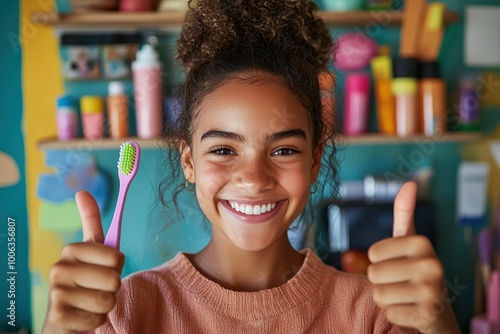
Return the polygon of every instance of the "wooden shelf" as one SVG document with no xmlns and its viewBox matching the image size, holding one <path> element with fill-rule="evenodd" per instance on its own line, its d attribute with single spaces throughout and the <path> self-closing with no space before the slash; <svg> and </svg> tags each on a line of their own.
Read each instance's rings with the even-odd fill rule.
<svg viewBox="0 0 500 334">
<path fill-rule="evenodd" d="M 336 12 L 320 12 L 320 17 L 330 26 L 354 26 L 358 25 L 377 26 L 383 27 L 388 26 L 396 26 L 401 25 L 403 16 L 402 11 L 392 11 L 385 10 L 381 11 L 358 11 Z M 448 24 L 458 21 L 460 15 L 456 12 L 450 11 L 446 11 L 445 16 L 445 22 Z"/>
<path fill-rule="evenodd" d="M 480 133 L 448 133 L 438 137 L 415 136 L 406 138 L 401 138 L 394 136 L 388 136 L 377 134 L 370 134 L 354 137 L 341 137 L 337 144 L 350 146 L 361 145 L 388 145 L 411 144 L 416 144 L 419 142 L 432 141 L 437 144 L 456 143 L 471 143 L 484 139 Z M 123 142 L 132 140 L 137 142 L 143 149 L 157 149 L 166 147 L 166 142 L 162 139 L 153 139 L 149 140 L 130 137 L 121 139 L 104 138 L 100 140 L 75 139 L 66 141 L 59 141 L 54 138 L 43 140 L 38 143 L 39 148 L 45 150 L 84 150 L 86 151 L 95 150 L 118 149 Z"/>
<path fill-rule="evenodd" d="M 60 14 L 52 12 L 38 11 L 32 13 L 32 22 L 39 25 L 53 26 L 82 27 L 94 28 L 97 27 L 135 27 L 135 28 L 160 26 L 165 27 L 180 27 L 184 19 L 184 12 L 148 12 L 134 13 L 112 12 L 83 12 L 68 14 Z M 320 17 L 330 26 L 350 26 L 361 25 L 396 26 L 401 24 L 403 15 L 401 11 L 351 11 L 347 12 L 319 12 Z M 445 22 L 449 24 L 458 20 L 459 16 L 457 12 L 447 11 L 445 15 Z"/>
<path fill-rule="evenodd" d="M 38 148 L 45 150 L 83 150 L 87 151 L 94 150 L 99 150 L 114 149 L 118 150 L 122 143 L 128 141 L 134 141 L 138 143 L 140 147 L 146 149 L 146 148 L 155 149 L 166 147 L 166 144 L 163 139 L 141 139 L 130 137 L 129 138 L 115 139 L 107 138 L 92 140 L 81 138 L 64 141 L 60 141 L 56 138 L 52 138 L 40 141 L 38 144 Z"/>
<path fill-rule="evenodd" d="M 135 27 L 135 28 L 160 26 L 165 27 L 180 27 L 184 20 L 184 12 L 144 12 L 134 13 L 112 12 L 81 12 L 69 14 L 60 14 L 52 12 L 39 12 L 32 12 L 32 21 L 36 24 L 49 26 L 74 27 L 85 27 L 89 28 L 102 27 Z"/>
<path fill-rule="evenodd" d="M 401 138 L 401 137 L 377 134 L 368 134 L 359 136 L 347 137 L 343 137 L 338 141 L 342 145 L 386 145 L 409 144 L 416 144 L 420 142 L 427 142 L 431 141 L 437 144 L 458 143 L 469 143 L 478 141 L 483 138 L 481 134 L 473 132 L 467 133 L 450 132 L 448 133 L 434 137 L 429 137 L 422 135 Z"/>
</svg>

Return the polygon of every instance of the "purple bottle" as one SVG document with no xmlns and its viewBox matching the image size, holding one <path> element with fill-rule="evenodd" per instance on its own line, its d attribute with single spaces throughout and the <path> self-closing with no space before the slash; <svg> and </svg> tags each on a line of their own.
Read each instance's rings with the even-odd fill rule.
<svg viewBox="0 0 500 334">
<path fill-rule="evenodd" d="M 460 95 L 459 116 L 459 120 L 458 129 L 461 131 L 479 131 L 479 100 L 476 93 L 476 83 L 471 80 L 464 80 L 460 86 Z"/>
</svg>

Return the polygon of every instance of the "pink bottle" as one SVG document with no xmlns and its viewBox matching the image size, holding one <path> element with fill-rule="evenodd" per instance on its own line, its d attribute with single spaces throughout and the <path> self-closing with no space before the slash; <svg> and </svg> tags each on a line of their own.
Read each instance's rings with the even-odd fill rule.
<svg viewBox="0 0 500 334">
<path fill-rule="evenodd" d="M 163 134 L 162 96 L 162 86 L 161 65 L 158 58 L 158 55 L 151 45 L 145 44 L 142 49 L 137 51 L 136 59 L 132 64 L 134 89 L 135 107 L 137 127 L 137 134 L 139 138 L 149 139 L 160 138 Z"/>
<path fill-rule="evenodd" d="M 73 139 L 77 137 L 77 117 L 78 119 L 77 112 L 75 106 L 75 101 L 72 97 L 68 96 L 62 96 L 57 99 L 57 129 L 58 139 L 62 141 L 67 140 Z"/>
<path fill-rule="evenodd" d="M 119 6 L 120 11 L 125 12 L 137 12 L 152 11 L 153 9 L 153 1 L 151 0 L 121 0 Z"/>
<path fill-rule="evenodd" d="M 486 297 L 487 300 L 486 315 L 477 315 L 471 320 L 470 329 L 470 334 L 491 334 L 500 333 L 500 272 L 495 269 L 490 277 L 487 296 Z"/>
<path fill-rule="evenodd" d="M 367 132 L 368 119 L 370 92 L 370 76 L 367 74 L 351 74 L 346 77 L 345 111 L 344 109 L 344 132 L 350 136 L 363 134 L 363 133 Z"/>
<path fill-rule="evenodd" d="M 80 107 L 82 124 L 83 132 L 85 138 L 90 140 L 94 140 L 103 138 L 104 134 L 104 127 L 103 123 L 104 119 L 104 103 L 102 98 L 98 96 L 82 96 L 80 100 Z"/>
</svg>

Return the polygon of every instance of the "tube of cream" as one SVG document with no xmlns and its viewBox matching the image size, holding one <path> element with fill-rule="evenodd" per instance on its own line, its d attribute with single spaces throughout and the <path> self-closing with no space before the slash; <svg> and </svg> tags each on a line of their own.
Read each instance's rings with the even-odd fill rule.
<svg viewBox="0 0 500 334">
<path fill-rule="evenodd" d="M 439 65 L 437 61 L 431 61 L 429 62 L 423 62 L 419 64 L 419 70 L 418 93 L 419 99 L 418 103 L 419 107 L 420 123 L 420 128 L 426 136 L 432 136 L 446 132 L 446 83 L 440 77 Z"/>
<path fill-rule="evenodd" d="M 396 103 L 396 129 L 398 137 L 407 137 L 417 134 L 418 130 L 418 120 L 417 116 L 418 112 L 417 95 L 417 81 L 416 76 L 417 72 L 416 67 L 417 63 L 415 58 L 397 58 L 394 63 L 394 78 L 392 84 L 392 91 L 395 97 Z"/>
</svg>

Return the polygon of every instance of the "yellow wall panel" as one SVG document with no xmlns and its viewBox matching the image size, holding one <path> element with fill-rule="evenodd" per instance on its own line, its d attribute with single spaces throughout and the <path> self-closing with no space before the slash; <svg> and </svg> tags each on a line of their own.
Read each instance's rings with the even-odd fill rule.
<svg viewBox="0 0 500 334">
<path fill-rule="evenodd" d="M 30 248 L 30 270 L 33 275 L 32 298 L 32 332 L 40 333 L 46 309 L 48 285 L 47 276 L 50 266 L 58 259 L 63 242 L 61 237 L 55 233 L 42 232 L 39 228 L 38 216 L 39 202 L 36 193 L 38 174 L 51 171 L 44 165 L 44 153 L 37 148 L 37 142 L 41 139 L 55 136 L 56 132 L 55 117 L 55 98 L 63 92 L 63 84 L 60 69 L 57 38 L 53 28 L 36 25 L 31 22 L 32 11 L 50 12 L 54 9 L 52 0 L 21 0 L 20 36 L 23 58 L 23 88 L 24 126 L 26 153 L 27 202 L 29 222 Z"/>
</svg>

